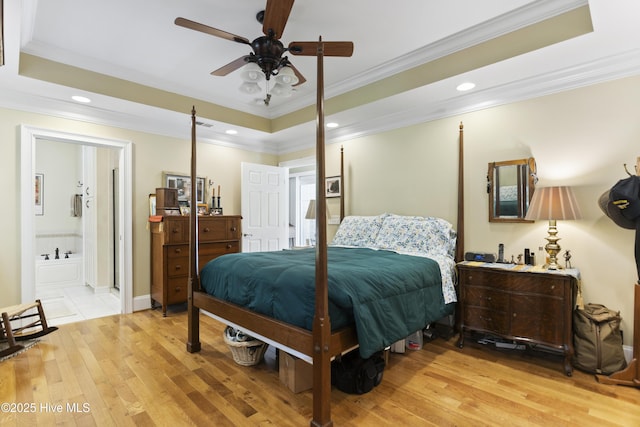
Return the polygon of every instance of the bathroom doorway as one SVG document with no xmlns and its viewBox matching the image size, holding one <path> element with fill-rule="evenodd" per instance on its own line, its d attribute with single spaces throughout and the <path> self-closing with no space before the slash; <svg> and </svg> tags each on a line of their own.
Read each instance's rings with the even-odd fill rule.
<svg viewBox="0 0 640 427">
<path fill-rule="evenodd" d="M 24 213 L 22 225 L 22 301 L 26 302 L 48 296 L 56 304 L 52 306 L 52 324 L 66 323 L 86 318 L 132 311 L 131 266 L 132 253 L 131 236 L 131 142 L 112 140 L 38 129 L 22 126 L 21 208 Z M 58 172 L 50 165 L 47 174 L 39 170 L 46 162 L 37 163 L 39 149 L 49 150 L 48 156 L 55 157 L 66 151 L 79 150 L 81 154 L 74 167 L 70 165 Z M 96 220 L 96 239 L 99 250 L 87 245 L 85 234 L 87 215 Z M 36 210 L 33 203 L 34 175 L 39 174 L 42 185 L 44 208 Z M 87 277 L 87 254 L 93 250 L 93 278 Z M 45 219 L 49 212 L 53 217 L 57 204 L 62 206 L 62 216 L 52 222 Z M 88 164 L 83 156 L 92 152 L 96 153 L 94 164 Z M 92 170 L 98 179 L 91 184 Z M 93 215 L 88 215 L 87 205 L 93 208 Z M 38 256 L 50 253 L 48 261 Z M 68 189 L 74 173 L 72 192 Z M 46 311 L 48 302 L 42 300 Z M 115 170 L 118 179 L 113 179 Z M 120 289 L 113 288 L 116 282 Z"/>
</svg>

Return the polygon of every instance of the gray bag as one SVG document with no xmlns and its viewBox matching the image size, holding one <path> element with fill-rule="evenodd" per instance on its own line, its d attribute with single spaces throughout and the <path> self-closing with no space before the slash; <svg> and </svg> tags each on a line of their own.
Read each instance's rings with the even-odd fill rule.
<svg viewBox="0 0 640 427">
<path fill-rule="evenodd" d="M 573 363 L 575 367 L 587 372 L 607 375 L 624 369 L 626 365 L 622 344 L 622 333 L 620 329 L 621 318 L 619 313 L 609 309 L 602 304 L 585 304 L 584 309 L 575 309 L 574 314 L 574 342 L 575 352 Z"/>
</svg>

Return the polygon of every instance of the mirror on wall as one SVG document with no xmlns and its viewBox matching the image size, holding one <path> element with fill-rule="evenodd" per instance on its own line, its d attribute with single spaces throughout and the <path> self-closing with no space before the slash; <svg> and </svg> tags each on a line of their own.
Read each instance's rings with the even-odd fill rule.
<svg viewBox="0 0 640 427">
<path fill-rule="evenodd" d="M 533 222 L 524 219 L 537 181 L 535 160 L 533 158 L 523 159 L 488 163 L 488 182 L 487 191 L 489 195 L 489 222 Z"/>
</svg>

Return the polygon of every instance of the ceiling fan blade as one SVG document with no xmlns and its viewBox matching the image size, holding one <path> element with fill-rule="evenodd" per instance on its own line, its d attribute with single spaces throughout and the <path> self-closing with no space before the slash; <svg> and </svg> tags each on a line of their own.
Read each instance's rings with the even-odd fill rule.
<svg viewBox="0 0 640 427">
<path fill-rule="evenodd" d="M 223 38 L 228 40 L 250 45 L 250 41 L 243 37 L 221 30 L 199 23 L 181 17 L 175 19 L 174 23 L 179 26 L 198 31 L 215 36 Z"/>
<path fill-rule="evenodd" d="M 342 41 L 336 42 L 325 42 L 311 41 L 309 42 L 291 42 L 288 47 L 288 51 L 293 55 L 308 56 L 317 56 L 318 43 L 323 43 L 323 56 L 337 56 L 348 57 L 352 55 L 354 47 L 353 42 Z"/>
<path fill-rule="evenodd" d="M 238 69 L 247 64 L 246 55 L 237 59 L 210 73 L 211 75 L 218 76 L 225 76 L 230 73 Z"/>
<path fill-rule="evenodd" d="M 267 0 L 267 3 L 264 16 L 263 27 L 263 33 L 268 36 L 270 30 L 273 31 L 276 40 L 281 38 L 294 2 L 294 0 Z"/>
<path fill-rule="evenodd" d="M 299 80 L 293 87 L 303 84 L 305 81 L 306 83 L 306 79 L 300 72 L 293 64 L 289 62 L 288 64 L 291 68 Z"/>
</svg>

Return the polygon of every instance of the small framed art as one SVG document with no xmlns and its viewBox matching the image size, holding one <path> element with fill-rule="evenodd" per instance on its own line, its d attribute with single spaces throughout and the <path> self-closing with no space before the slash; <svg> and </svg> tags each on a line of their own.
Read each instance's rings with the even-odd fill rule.
<svg viewBox="0 0 640 427">
<path fill-rule="evenodd" d="M 43 216 L 44 212 L 44 174 L 36 173 L 35 176 L 34 198 L 35 206 L 35 215 Z"/>
<path fill-rule="evenodd" d="M 334 197 L 341 197 L 341 176 L 334 176 L 332 177 L 325 177 L 325 197 L 329 198 Z"/>
</svg>

